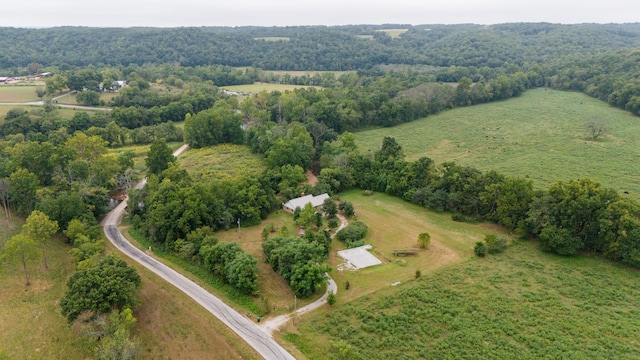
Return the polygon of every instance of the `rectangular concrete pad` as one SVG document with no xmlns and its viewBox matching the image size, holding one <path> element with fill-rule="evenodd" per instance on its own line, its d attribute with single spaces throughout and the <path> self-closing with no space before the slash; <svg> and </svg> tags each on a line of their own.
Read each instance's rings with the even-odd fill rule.
<svg viewBox="0 0 640 360">
<path fill-rule="evenodd" d="M 383 263 L 380 260 L 367 251 L 373 247 L 370 245 L 365 245 L 363 246 L 346 250 L 342 250 L 337 252 L 339 256 L 345 259 L 348 268 L 355 270 L 381 264 Z"/>
</svg>

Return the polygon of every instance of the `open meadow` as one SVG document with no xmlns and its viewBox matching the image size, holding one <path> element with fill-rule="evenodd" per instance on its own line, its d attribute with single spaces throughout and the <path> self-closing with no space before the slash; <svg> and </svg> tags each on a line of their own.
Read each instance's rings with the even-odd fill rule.
<svg viewBox="0 0 640 360">
<path fill-rule="evenodd" d="M 283 338 L 293 343 L 310 359 L 326 359 L 329 353 L 333 359 L 444 359 L 460 358 L 475 359 L 558 359 L 636 359 L 640 357 L 640 329 L 638 304 L 640 296 L 637 285 L 640 278 L 639 271 L 592 256 L 566 258 L 540 251 L 535 243 L 517 242 L 501 254 L 469 259 L 461 264 L 422 274 L 421 278 L 408 281 L 395 287 L 389 286 L 375 293 L 336 307 L 324 307 L 304 318 L 297 327 L 291 326 L 283 333 Z"/>
<path fill-rule="evenodd" d="M 553 182 L 590 177 L 622 193 L 627 191 L 634 199 L 640 199 L 640 175 L 637 164 L 640 159 L 640 119 L 625 111 L 611 107 L 601 101 L 576 92 L 563 92 L 546 89 L 535 89 L 509 100 L 450 110 L 439 114 L 394 127 L 361 131 L 356 134 L 356 141 L 361 152 L 374 151 L 380 147 L 384 136 L 393 136 L 402 147 L 409 160 L 415 160 L 423 156 L 429 157 L 437 163 L 450 161 L 484 170 L 496 170 L 507 175 L 525 176 L 533 180 L 536 188 L 545 188 Z M 587 133 L 587 121 L 598 118 L 606 127 L 605 135 L 594 141 Z"/>
<path fill-rule="evenodd" d="M 197 149 L 189 149 L 179 157 L 179 161 L 180 167 L 188 172 L 193 180 L 198 181 L 228 180 L 249 175 L 258 175 L 265 169 L 260 155 L 252 154 L 249 148 L 244 146 L 229 144 L 222 144 L 216 146 Z"/>
<path fill-rule="evenodd" d="M 14 102 L 23 102 L 40 101 L 36 94 L 36 89 L 40 86 L 32 85 L 0 85 L 0 103 L 7 102 L 9 103 Z"/>
</svg>

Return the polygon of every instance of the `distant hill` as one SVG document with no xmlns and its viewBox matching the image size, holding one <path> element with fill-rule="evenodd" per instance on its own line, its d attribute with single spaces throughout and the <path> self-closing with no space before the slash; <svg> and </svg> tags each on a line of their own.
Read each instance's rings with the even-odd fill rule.
<svg viewBox="0 0 640 360">
<path fill-rule="evenodd" d="M 274 70 L 356 70 L 384 64 L 409 64 L 413 65 L 499 67 L 511 64 L 521 65 L 526 62 L 545 62 L 558 58 L 640 48 L 640 23 L 628 24 L 594 24 L 564 25 L 544 23 L 514 23 L 488 26 L 474 25 L 379 25 L 270 27 L 126 28 L 105 28 L 65 27 L 38 29 L 0 28 L 0 69 L 23 67 L 34 62 L 47 66 L 57 66 L 61 68 L 92 65 L 136 65 L 169 63 L 190 66 L 219 64 L 233 66 L 251 66 Z M 393 29 L 399 35 L 392 38 L 384 29 Z M 269 38 L 286 38 L 290 41 L 265 41 Z"/>
</svg>

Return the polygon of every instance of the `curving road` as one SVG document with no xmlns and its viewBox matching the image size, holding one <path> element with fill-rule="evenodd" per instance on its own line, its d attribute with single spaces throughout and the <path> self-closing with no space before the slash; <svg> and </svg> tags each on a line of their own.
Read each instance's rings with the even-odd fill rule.
<svg viewBox="0 0 640 360">
<path fill-rule="evenodd" d="M 291 360 L 296 359 L 271 338 L 269 334 L 262 330 L 258 326 L 195 283 L 179 273 L 144 253 L 126 240 L 119 230 L 118 226 L 128 202 L 125 200 L 110 212 L 103 220 L 101 224 L 109 241 L 122 252 L 179 289 L 192 298 L 235 332 L 260 354 L 264 359 L 282 359 Z M 183 146 L 173 154 L 176 155 L 185 150 L 187 146 Z"/>
</svg>

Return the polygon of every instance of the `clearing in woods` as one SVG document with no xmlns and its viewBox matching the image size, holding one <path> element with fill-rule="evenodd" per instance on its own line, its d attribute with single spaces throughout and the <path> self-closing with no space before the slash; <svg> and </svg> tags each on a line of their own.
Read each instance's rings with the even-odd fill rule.
<svg viewBox="0 0 640 360">
<path fill-rule="evenodd" d="M 551 183 L 589 177 L 622 193 L 626 191 L 632 198 L 640 199 L 640 179 L 636 165 L 640 155 L 640 119 L 623 110 L 613 108 L 601 101 L 576 92 L 564 92 L 541 88 L 527 91 L 519 97 L 492 103 L 454 109 L 398 126 L 356 132 L 356 141 L 361 153 L 379 150 L 384 136 L 392 136 L 401 145 L 408 160 L 415 160 L 424 156 L 433 159 L 437 164 L 447 161 L 453 161 L 462 165 L 472 166 L 484 171 L 495 170 L 506 175 L 525 176 L 533 180 L 536 188 L 547 188 Z M 594 117 L 602 119 L 607 129 L 606 134 L 595 141 L 586 134 L 586 123 Z"/>
<path fill-rule="evenodd" d="M 417 269 L 424 274 L 449 265 L 461 262 L 473 256 L 473 245 L 484 238 L 486 234 L 497 233 L 507 236 L 502 228 L 490 223 L 471 224 L 452 221 L 450 213 L 437 213 L 382 193 L 375 193 L 370 196 L 364 195 L 362 190 L 353 190 L 340 194 L 340 200 L 350 201 L 354 206 L 357 218 L 368 226 L 368 233 L 364 240 L 365 244 L 371 244 L 374 248 L 369 252 L 383 262 L 379 265 L 354 271 L 345 270 L 340 272 L 336 269 L 345 261 L 337 255 L 335 251 L 345 249 L 344 243 L 334 239 L 330 261 L 333 268 L 330 274 L 342 290 L 346 281 L 350 283 L 350 291 L 338 291 L 338 303 L 347 302 L 389 286 L 394 283 L 407 281 L 413 278 Z M 419 250 L 417 255 L 396 257 L 393 250 L 400 248 L 418 248 L 418 234 L 428 232 L 431 236 L 431 242 L 428 248 Z"/>
</svg>

